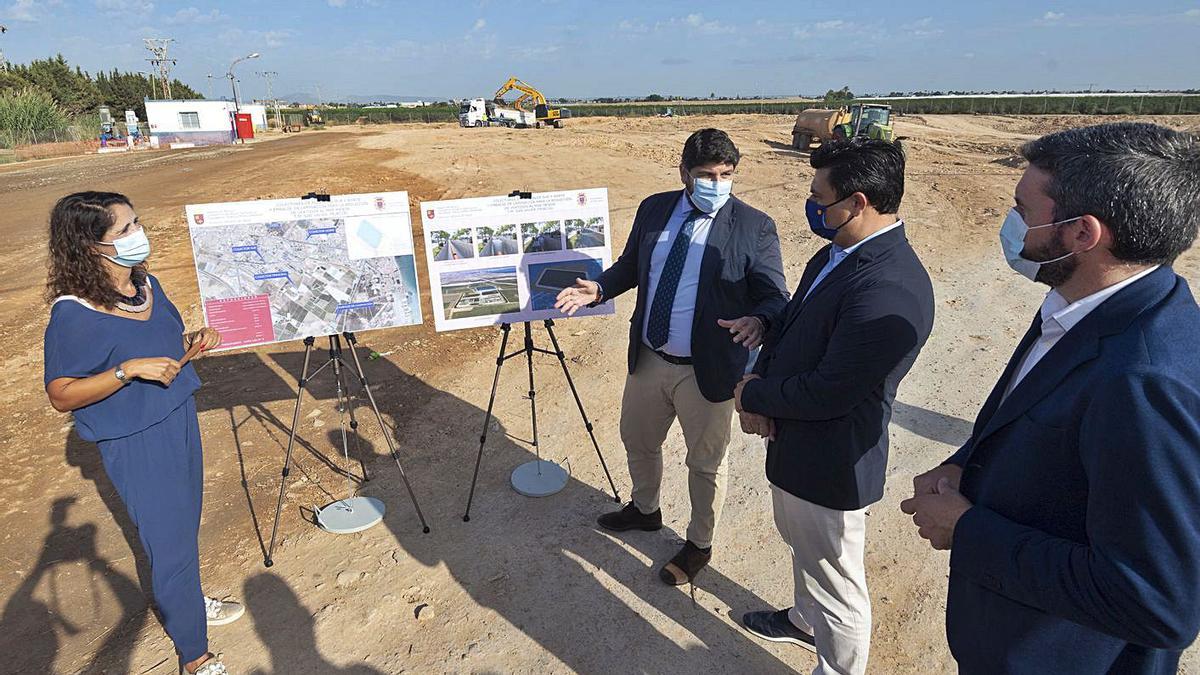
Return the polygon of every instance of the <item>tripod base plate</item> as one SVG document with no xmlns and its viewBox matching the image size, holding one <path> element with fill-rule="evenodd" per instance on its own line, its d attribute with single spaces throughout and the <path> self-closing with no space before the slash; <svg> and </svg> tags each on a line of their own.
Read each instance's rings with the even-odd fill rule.
<svg viewBox="0 0 1200 675">
<path fill-rule="evenodd" d="M 385 506 L 380 500 L 369 497 L 355 497 L 333 502 L 318 510 L 316 514 L 316 520 L 319 527 L 328 532 L 339 534 L 350 534 L 368 529 L 381 521 L 385 513 Z"/>
<path fill-rule="evenodd" d="M 534 460 L 516 467 L 511 476 L 511 484 L 515 491 L 527 497 L 545 497 L 561 491 L 566 485 L 568 478 L 568 473 L 555 462 L 544 460 Z"/>
</svg>

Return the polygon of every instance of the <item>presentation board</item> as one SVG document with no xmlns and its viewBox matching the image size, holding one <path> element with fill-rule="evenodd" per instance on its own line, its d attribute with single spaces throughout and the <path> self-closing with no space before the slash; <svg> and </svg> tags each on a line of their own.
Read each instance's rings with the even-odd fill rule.
<svg viewBox="0 0 1200 675">
<path fill-rule="evenodd" d="M 332 195 L 327 202 L 302 198 L 188 205 L 186 211 L 206 325 L 222 331 L 223 350 L 332 334 L 418 324 L 422 323 L 408 195 L 404 191 L 366 194 Z"/>
<path fill-rule="evenodd" d="M 528 198 L 498 196 L 426 202 L 420 204 L 436 330 L 441 331 L 507 323 L 560 318 L 566 316 L 553 308 L 557 294 L 579 278 L 595 279 L 611 262 L 611 231 L 606 188 L 534 193 Z M 596 307 L 580 309 L 574 316 L 590 316 L 615 313 L 612 301 Z"/>
</svg>

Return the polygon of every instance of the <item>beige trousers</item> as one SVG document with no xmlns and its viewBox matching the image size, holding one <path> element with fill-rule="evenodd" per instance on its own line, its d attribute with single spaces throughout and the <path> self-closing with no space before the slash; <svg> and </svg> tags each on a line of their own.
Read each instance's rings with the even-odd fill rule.
<svg viewBox="0 0 1200 675">
<path fill-rule="evenodd" d="M 638 510 L 646 515 L 659 509 L 663 461 L 662 445 L 674 419 L 679 418 L 687 448 L 686 460 L 691 512 L 686 538 L 701 549 L 711 546 L 715 529 L 725 500 L 727 471 L 726 450 L 731 431 L 733 400 L 714 404 L 703 397 L 697 385 L 693 366 L 668 363 L 643 345 L 635 371 L 627 377 L 623 398 L 620 431 L 626 449 L 630 476 L 633 484 L 632 499 Z"/>
<path fill-rule="evenodd" d="M 795 626 L 815 636 L 818 664 L 812 675 L 861 675 L 866 672 L 871 633 L 871 610 L 864 565 L 866 510 L 839 511 L 808 502 L 772 485 L 774 516 L 777 528 L 792 552 L 794 583 L 794 604 L 789 613 L 789 618 Z"/>
</svg>

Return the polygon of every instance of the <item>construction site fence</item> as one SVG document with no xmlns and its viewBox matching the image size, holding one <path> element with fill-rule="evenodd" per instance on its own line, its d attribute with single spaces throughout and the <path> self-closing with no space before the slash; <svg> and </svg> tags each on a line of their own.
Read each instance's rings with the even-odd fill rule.
<svg viewBox="0 0 1200 675">
<path fill-rule="evenodd" d="M 573 117 L 600 116 L 637 117 L 671 115 L 675 116 L 749 113 L 795 115 L 806 109 L 843 106 L 855 103 L 888 104 L 899 114 L 1003 114 L 1168 115 L 1200 114 L 1200 95 L 1124 95 L 1100 96 L 1092 94 L 1085 96 L 1062 95 L 901 98 L 876 98 L 834 102 L 815 102 L 741 101 L 737 102 L 632 104 L 576 104 L 570 106 Z"/>
<path fill-rule="evenodd" d="M 13 149 L 24 146 L 58 143 L 64 143 L 99 142 L 100 131 L 97 126 L 87 124 L 85 125 L 70 125 L 58 128 L 37 130 L 25 129 L 8 129 L 0 128 L 0 149 Z M 149 138 L 149 125 L 142 122 L 139 126 L 139 132 L 143 138 Z M 122 122 L 119 126 L 123 134 L 125 126 Z M 112 143 L 117 144 L 124 141 L 113 139 Z"/>
<path fill-rule="evenodd" d="M 0 129 L 0 148 L 13 149 L 21 146 L 51 143 L 56 143 L 90 141 L 98 138 L 98 132 L 78 126 L 68 126 L 62 128 L 38 130 L 16 129 Z"/>
</svg>

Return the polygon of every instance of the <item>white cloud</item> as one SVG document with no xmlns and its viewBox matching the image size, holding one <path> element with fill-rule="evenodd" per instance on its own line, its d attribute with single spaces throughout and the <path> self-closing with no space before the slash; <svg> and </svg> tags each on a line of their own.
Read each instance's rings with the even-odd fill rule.
<svg viewBox="0 0 1200 675">
<path fill-rule="evenodd" d="M 15 21 L 34 22 L 38 20 L 35 11 L 37 7 L 34 0 L 17 0 L 4 10 L 3 16 L 9 20 Z"/>
<path fill-rule="evenodd" d="M 484 29 L 487 24 L 486 20 L 483 18 L 478 18 L 474 23 L 472 28 L 472 32 L 477 32 Z"/>
<path fill-rule="evenodd" d="M 848 27 L 848 23 L 843 20 L 831 20 L 829 21 L 825 21 L 814 24 L 813 28 L 820 31 Z"/>
<path fill-rule="evenodd" d="M 937 36 L 945 31 L 934 25 L 932 17 L 926 17 L 900 25 L 901 30 L 907 32 L 910 37 L 920 38 Z"/>
<path fill-rule="evenodd" d="M 621 32 L 626 33 L 637 34 L 646 33 L 648 29 L 644 23 L 636 20 L 625 19 L 618 22 L 617 29 Z"/>
<path fill-rule="evenodd" d="M 1043 21 L 1050 22 L 1061 20 L 1065 17 L 1065 13 L 1051 11 L 1047 11 L 1042 18 Z"/>
<path fill-rule="evenodd" d="M 167 23 L 172 24 L 202 24 L 215 22 L 227 18 L 227 16 L 223 14 L 217 9 L 213 8 L 210 12 L 205 12 L 193 6 L 178 10 L 175 14 L 166 19 Z"/>
<path fill-rule="evenodd" d="M 235 46 L 238 53 L 244 53 L 265 47 L 276 48 L 282 46 L 292 38 L 298 35 L 296 31 L 289 29 L 282 29 L 262 31 L 254 30 L 246 30 L 235 27 L 229 27 L 218 35 L 219 40 L 228 45 Z"/>
<path fill-rule="evenodd" d="M 1185 16 L 1191 18 L 1200 18 L 1200 8 L 1196 8 L 1185 11 L 1184 14 Z"/>
<path fill-rule="evenodd" d="M 0 9 L 0 19 L 5 19 L 11 21 L 36 22 L 43 18 L 43 13 L 48 9 L 62 5 L 62 0 L 16 0 L 7 7 Z"/>
<path fill-rule="evenodd" d="M 154 3 L 147 0 L 95 0 L 95 5 L 100 11 L 111 14 L 147 14 L 153 11 L 155 6 Z"/>
<path fill-rule="evenodd" d="M 668 24 L 682 25 L 693 31 L 703 34 L 709 35 L 724 34 L 736 32 L 736 29 L 732 26 L 723 24 L 716 20 L 706 20 L 702 14 L 694 13 L 688 15 L 682 19 L 674 19 Z"/>
<path fill-rule="evenodd" d="M 345 7 L 347 0 L 327 0 L 329 6 L 337 8 Z"/>
</svg>

